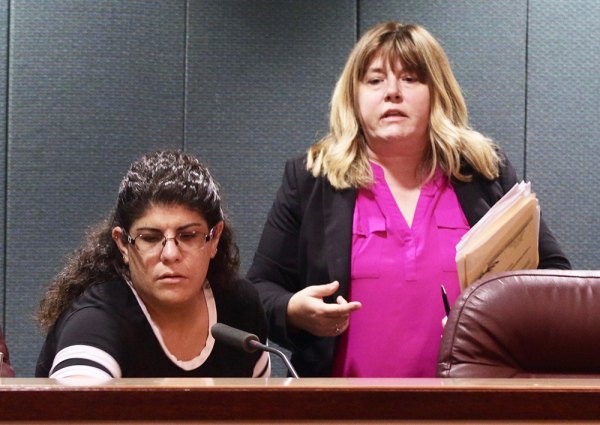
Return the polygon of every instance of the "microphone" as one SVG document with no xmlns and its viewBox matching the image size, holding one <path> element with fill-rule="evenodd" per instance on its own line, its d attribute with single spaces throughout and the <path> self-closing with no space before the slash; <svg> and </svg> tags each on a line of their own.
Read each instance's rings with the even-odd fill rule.
<svg viewBox="0 0 600 425">
<path fill-rule="evenodd" d="M 270 352 L 281 358 L 291 375 L 295 378 L 299 378 L 297 373 L 285 355 L 281 351 L 268 346 L 261 343 L 258 337 L 255 335 L 227 325 L 222 323 L 216 323 L 211 328 L 211 332 L 215 340 L 247 352 L 248 353 L 252 353 L 258 350 Z"/>
</svg>

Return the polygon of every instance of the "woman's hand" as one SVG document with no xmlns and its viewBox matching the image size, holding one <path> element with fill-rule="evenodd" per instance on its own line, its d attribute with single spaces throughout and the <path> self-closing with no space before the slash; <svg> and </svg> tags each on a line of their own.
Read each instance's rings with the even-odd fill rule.
<svg viewBox="0 0 600 425">
<path fill-rule="evenodd" d="M 339 288 L 339 282 L 335 281 L 327 284 L 310 286 L 294 294 L 289 301 L 287 309 L 287 316 L 288 326 L 293 329 L 300 329 L 305 330 L 317 336 L 326 337 L 337 336 L 347 329 L 349 322 L 349 317 L 351 313 L 361 308 L 361 303 L 356 301 L 348 302 L 341 296 L 337 297 L 336 304 L 323 302 L 323 298 L 333 294 Z"/>
</svg>

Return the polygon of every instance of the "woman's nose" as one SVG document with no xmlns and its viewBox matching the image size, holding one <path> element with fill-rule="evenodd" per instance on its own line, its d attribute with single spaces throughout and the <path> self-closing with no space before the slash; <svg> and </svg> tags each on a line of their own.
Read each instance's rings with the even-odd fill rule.
<svg viewBox="0 0 600 425">
<path fill-rule="evenodd" d="M 166 238 L 161 252 L 161 259 L 164 261 L 176 261 L 180 259 L 181 255 L 181 249 L 178 244 L 176 238 Z"/>
<path fill-rule="evenodd" d="M 386 100 L 393 101 L 397 101 L 401 99 L 401 91 L 400 84 L 399 80 L 395 79 L 389 79 L 387 85 L 386 96 Z"/>
</svg>

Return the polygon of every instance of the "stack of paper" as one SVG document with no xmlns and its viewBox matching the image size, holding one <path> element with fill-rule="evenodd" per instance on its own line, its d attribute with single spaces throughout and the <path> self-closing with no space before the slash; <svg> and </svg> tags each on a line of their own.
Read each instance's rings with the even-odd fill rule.
<svg viewBox="0 0 600 425">
<path fill-rule="evenodd" d="M 532 191 L 530 183 L 521 182 L 517 184 L 500 199 L 463 237 L 456 247 L 456 262 L 460 285 L 463 290 L 469 285 L 487 273 L 505 271 L 536 268 L 539 262 L 538 243 L 540 213 L 538 200 Z"/>
</svg>

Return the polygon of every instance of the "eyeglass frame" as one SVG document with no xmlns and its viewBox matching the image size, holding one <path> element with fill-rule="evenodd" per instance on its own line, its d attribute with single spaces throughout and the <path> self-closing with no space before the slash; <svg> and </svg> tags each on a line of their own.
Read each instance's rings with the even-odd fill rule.
<svg viewBox="0 0 600 425">
<path fill-rule="evenodd" d="M 169 240 L 174 240 L 175 244 L 182 252 L 187 252 L 181 249 L 179 245 L 180 241 L 178 239 L 179 235 L 184 232 L 181 231 L 176 233 L 175 237 L 167 237 L 163 232 L 162 237 L 163 237 L 161 250 L 155 254 L 162 253 L 166 245 Z M 151 251 L 141 251 L 135 243 L 136 239 L 144 235 L 140 233 L 136 237 L 132 237 L 127 231 L 123 230 L 123 233 L 126 238 L 126 242 L 135 247 L 137 251 L 143 254 L 147 254 Z M 209 230 L 208 234 L 194 230 L 191 232 L 202 234 L 204 235 L 204 244 L 200 249 L 204 248 L 208 242 L 214 238 L 214 233 L 216 229 L 216 225 Z"/>
</svg>

